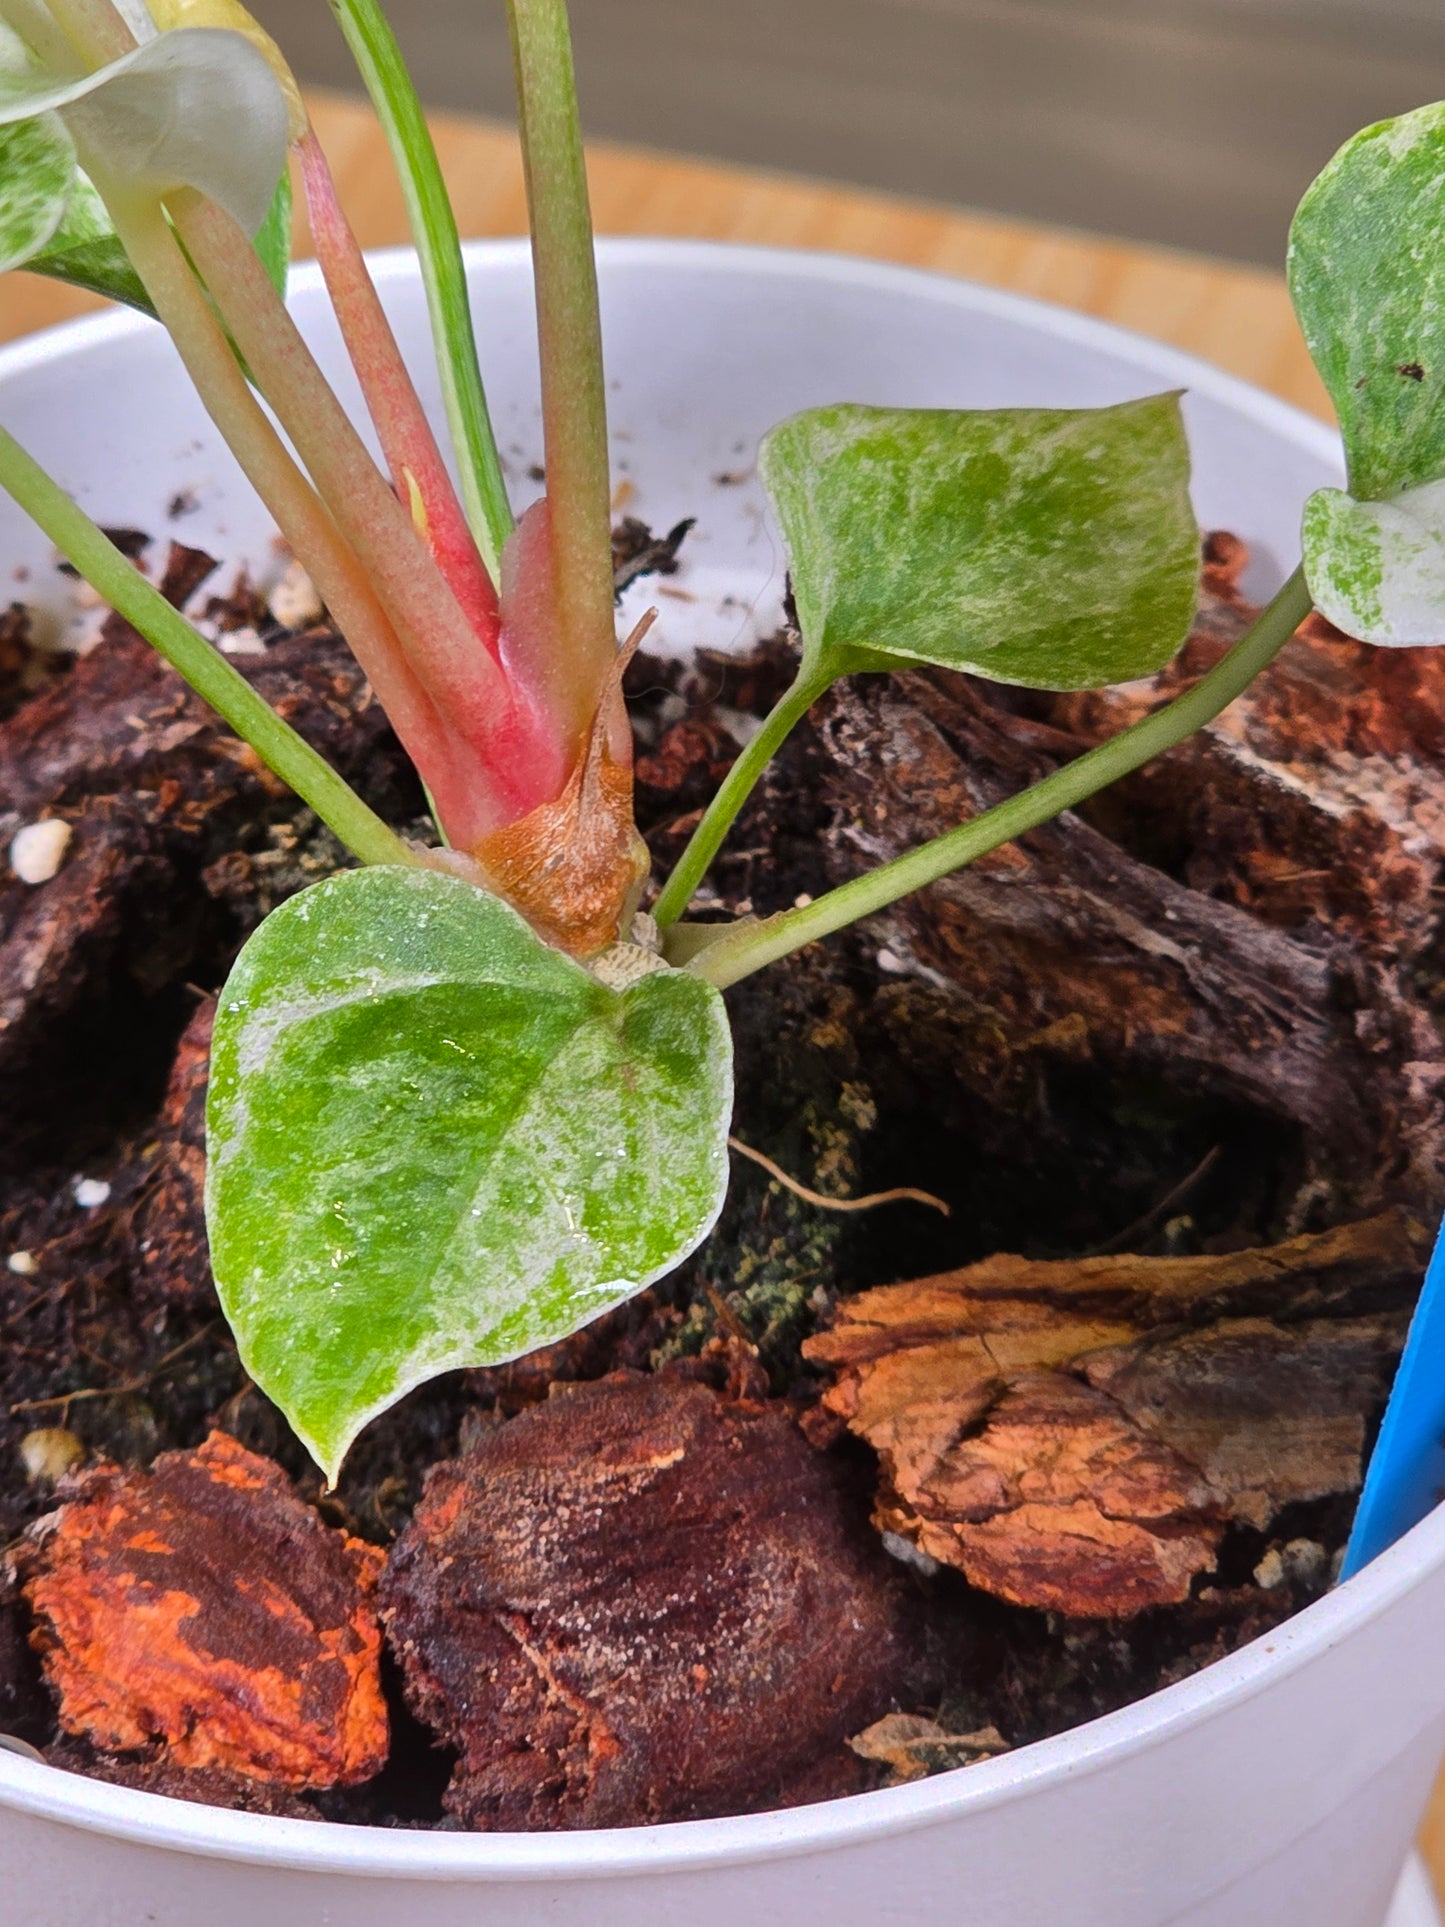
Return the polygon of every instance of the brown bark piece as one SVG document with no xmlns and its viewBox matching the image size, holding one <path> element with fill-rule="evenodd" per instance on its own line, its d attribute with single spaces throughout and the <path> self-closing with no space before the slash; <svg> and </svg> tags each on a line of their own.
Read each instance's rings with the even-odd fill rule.
<svg viewBox="0 0 1445 1927">
<path fill-rule="evenodd" d="M 1326 928 L 1402 958 L 1416 953 L 1432 939 L 1445 854 L 1445 663 L 1433 649 L 1383 650 L 1355 642 L 1316 615 L 1247 692 L 1201 732 L 1133 777 L 1095 812 L 1101 820 L 1147 824 L 1150 837 L 1178 849 L 1187 882 L 1284 929 Z M 1161 675 L 1146 683 L 1049 699 L 1045 713 L 1085 745 L 1114 733 L 1179 694 L 1217 661 L 1255 613 L 1236 588 L 1247 550 L 1236 538 L 1213 537 L 1212 545 L 1230 544 L 1229 566 L 1207 568 L 1203 612 L 1189 645 Z"/>
<path fill-rule="evenodd" d="M 22 603 L 12 603 L 0 613 L 0 722 L 6 718 L 48 681 L 69 667 L 69 659 L 58 654 L 40 651 L 34 643 L 30 611 Z"/>
<path fill-rule="evenodd" d="M 665 535 L 657 536 L 646 522 L 632 516 L 623 516 L 612 529 L 612 556 L 615 594 L 619 595 L 636 580 L 649 575 L 675 575 L 679 569 L 678 553 L 685 539 L 695 525 L 695 517 L 678 522 Z"/>
<path fill-rule="evenodd" d="M 1194 1577 L 1210 1568 L 1226 1521 L 1263 1527 L 1287 1504 L 1357 1489 L 1368 1412 L 1383 1399 L 1403 1337 L 1407 1304 L 1429 1252 L 1424 1227 L 1394 1211 L 1366 1222 L 1255 1251 L 1183 1259 L 1120 1257 L 1051 1262 L 1000 1256 L 949 1274 L 862 1293 L 842 1306 L 835 1328 L 806 1342 L 805 1355 L 836 1373 L 823 1403 L 879 1451 L 883 1468 L 875 1522 L 1008 1601 L 1083 1616 L 1122 1616 L 1187 1598 Z"/>
<path fill-rule="evenodd" d="M 648 1290 L 561 1340 L 495 1367 L 472 1368 L 464 1377 L 471 1398 L 494 1406 L 499 1415 L 510 1417 L 549 1398 L 556 1384 L 597 1379 L 623 1368 L 642 1370 L 673 1327 L 677 1315 L 661 1308 L 657 1296 Z"/>
<path fill-rule="evenodd" d="M 721 785 L 738 753 L 738 745 L 729 732 L 715 720 L 685 716 L 662 732 L 655 748 L 636 760 L 635 780 L 640 810 L 655 809 L 662 802 L 679 812 L 703 809 Z"/>
<path fill-rule="evenodd" d="M 383 1583 L 384 1613 L 416 1714 L 461 1755 L 447 1803 L 468 1825 L 486 1828 L 566 1828 L 634 1824 L 760 1809 L 796 1798 L 850 1734 L 888 1710 L 910 1665 L 911 1642 L 900 1583 L 842 1497 L 834 1466 L 809 1446 L 780 1407 L 729 1403 L 699 1383 L 622 1374 L 567 1391 L 495 1430 L 464 1457 L 435 1469 L 413 1521 L 395 1545 Z"/>
<path fill-rule="evenodd" d="M 204 1211 L 205 1159 L 205 1116 L 210 1047 L 215 1011 L 214 999 L 207 999 L 197 1009 L 180 1040 L 152 1143 L 146 1147 L 152 1162 L 151 1179 L 131 1214 L 127 1228 L 135 1282 L 147 1297 L 191 1307 L 215 1303 Z"/>
<path fill-rule="evenodd" d="M 287 792 L 151 647 L 113 619 L 104 638 L 65 679 L 31 700 L 0 728 L 0 796 L 25 817 L 45 807 L 67 809 L 80 798 L 135 790 L 155 792 L 194 831 L 218 805 L 235 802 L 237 790 L 250 808 Z M 282 714 L 371 796 L 390 803 L 402 784 L 411 799 L 403 758 L 344 643 L 330 632 L 277 639 L 261 656 L 233 658 L 234 664 Z"/>
<path fill-rule="evenodd" d="M 879 1502 L 878 1522 L 942 1563 L 956 1566 L 979 1588 L 1011 1601 L 1085 1617 L 1118 1617 L 1187 1598 L 1194 1575 L 1212 1566 L 1223 1523 L 1214 1490 L 1187 1461 L 1128 1419 L 1105 1397 L 1062 1374 L 1037 1374 L 1012 1379 L 990 1410 L 981 1431 L 950 1446 L 918 1488 L 897 1503 Z"/>
<path fill-rule="evenodd" d="M 146 1031 L 168 986 L 219 977 L 234 948 L 284 890 L 268 828 L 284 833 L 309 816 L 258 759 L 134 631 L 112 615 L 96 648 L 0 722 L 0 841 L 45 815 L 69 822 L 74 837 L 58 875 L 40 886 L 24 885 L 0 862 L 0 1158 L 29 1143 L 38 1111 L 65 1115 L 69 1141 L 84 1137 L 92 1110 L 108 1121 L 136 1096 L 126 1048 Z M 405 821 L 422 803 L 415 776 L 340 637 L 320 633 L 274 640 L 261 655 L 235 660 L 260 693 L 390 820 Z M 210 559 L 178 547 L 161 586 L 172 599 L 184 599 Z"/>
<path fill-rule="evenodd" d="M 0 1562 L 0 1734 L 17 1737 L 32 1743 L 44 1737 L 49 1724 L 49 1703 L 40 1681 L 38 1662 L 29 1647 L 21 1621 L 13 1575 Z"/>
<path fill-rule="evenodd" d="M 1360 1482 L 1368 1407 L 1386 1392 L 1403 1337 L 1399 1317 L 1377 1317 L 1280 1325 L 1264 1319 L 1223 1319 L 1198 1331 L 1155 1335 L 1075 1361 L 1084 1380 L 1202 1471 L 1235 1520 L 1262 1529 L 1287 1504 L 1355 1490 Z"/>
<path fill-rule="evenodd" d="M 849 1740 L 848 1745 L 859 1757 L 887 1768 L 884 1785 L 902 1785 L 1009 1751 L 1009 1746 L 996 1727 L 991 1726 L 955 1734 L 936 1721 L 915 1714 L 895 1713 L 885 1717 Z"/>
<path fill-rule="evenodd" d="M 879 1012 L 898 1004 L 900 1034 L 909 1029 L 908 1000 L 922 994 L 951 1012 L 959 1038 L 958 1077 L 991 1096 L 1058 1063 L 1088 1064 L 1091 1074 L 1153 1080 L 1178 1101 L 1223 1103 L 1298 1130 L 1305 1153 L 1296 1192 L 1300 1212 L 1327 1195 L 1331 1217 L 1372 1210 L 1389 1201 L 1435 1205 L 1445 1145 L 1440 1099 L 1445 1060 L 1438 1034 L 1392 970 L 1320 930 L 1303 939 L 1175 880 L 1073 816 L 1064 816 L 870 919 L 861 938 L 889 959 Z M 1003 711 L 965 679 L 931 671 L 860 681 L 836 691 L 819 712 L 819 732 L 829 755 L 821 781 L 834 820 L 826 841 L 834 880 L 889 859 L 1020 791 L 1056 764 L 1078 742 Z"/>
<path fill-rule="evenodd" d="M 153 798 L 116 796 L 99 799 L 71 818 L 72 840 L 58 875 L 38 887 L 21 883 L 0 863 L 0 1152 L 7 1152 L 25 1133 L 25 1108 L 18 1095 L 38 1062 L 59 1063 L 62 1083 L 80 1082 L 81 1068 L 68 1061 L 75 1047 L 73 1014 L 91 998 L 104 999 L 108 985 L 141 961 L 149 926 L 175 872 L 162 852 Z"/>
<path fill-rule="evenodd" d="M 214 1432 L 197 1452 L 165 1454 L 145 1473 L 103 1467 L 77 1480 L 60 1508 L 35 1526 L 18 1559 L 47 1678 L 58 1696 L 62 1729 L 106 1752 L 148 1751 L 174 1768 L 210 1769 L 293 1788 L 354 1784 L 376 1774 L 387 1756 L 388 1724 L 379 1679 L 380 1631 L 373 1605 L 381 1552 L 329 1529 L 294 1496 L 281 1469 Z"/>
</svg>

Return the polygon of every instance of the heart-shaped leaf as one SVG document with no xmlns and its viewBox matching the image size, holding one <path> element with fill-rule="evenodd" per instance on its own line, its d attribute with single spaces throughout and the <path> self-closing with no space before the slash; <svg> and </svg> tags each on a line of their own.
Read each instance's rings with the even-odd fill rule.
<svg viewBox="0 0 1445 1927">
<path fill-rule="evenodd" d="M 1335 406 L 1345 445 L 1350 492 L 1321 490 L 1306 505 L 1302 536 L 1306 580 L 1317 606 L 1349 634 L 1383 646 L 1445 642 L 1445 302 L 1445 104 L 1436 104 L 1366 129 L 1342 147 L 1308 190 L 1292 223 L 1289 254 L 1290 289 L 1308 346 Z"/>
<path fill-rule="evenodd" d="M 424 1380 L 454 1367 L 499 1363 L 566 1336 L 676 1266 L 711 1229 L 726 1190 L 732 1047 L 720 996 L 695 977 L 660 967 L 618 992 L 543 944 L 512 909 L 458 878 L 422 869 L 376 867 L 337 874 L 284 903 L 249 940 L 220 999 L 211 1066 L 207 1208 L 217 1286 L 247 1371 L 277 1404 L 330 1477 L 364 1424 Z"/>
<path fill-rule="evenodd" d="M 1002 681 L 1049 689 L 1095 687 L 1152 673 L 1176 653 L 1194 618 L 1200 539 L 1188 496 L 1189 455 L 1176 395 L 1167 394 L 1102 409 L 902 410 L 843 405 L 806 411 L 768 432 L 759 463 L 787 542 L 807 672 L 896 667 L 899 658 L 966 670 Z"/>
<path fill-rule="evenodd" d="M 292 191 L 282 147 L 275 149 L 276 99 L 289 100 L 268 53 L 269 39 L 255 30 L 261 44 L 238 32 L 196 48 L 182 39 L 183 61 L 151 51 L 82 78 L 48 75 L 15 32 L 0 23 L 0 271 L 20 266 L 153 314 L 154 310 L 94 186 L 79 165 L 64 115 L 52 109 L 36 114 L 37 101 L 73 106 L 77 87 L 91 100 L 118 76 L 131 74 L 130 93 L 119 96 L 119 115 L 136 117 L 128 139 L 143 145 L 151 127 L 154 161 L 174 186 L 185 173 L 206 191 L 223 186 L 222 200 L 251 227 L 259 185 L 256 168 L 279 167 L 270 202 L 253 241 L 279 293 L 286 291 L 291 249 Z M 259 121 L 246 140 L 213 141 L 216 61 L 232 70 L 231 108 L 241 114 L 265 100 Z M 120 9 L 144 49 L 156 47 L 159 30 L 142 0 L 128 0 Z M 204 171 L 182 165 L 204 148 Z M 137 68 L 143 84 L 137 105 Z"/>
<path fill-rule="evenodd" d="M 1308 347 L 1334 404 L 1345 443 L 1349 491 L 1359 500 L 1380 500 L 1445 476 L 1445 108 L 1442 102 L 1367 128 L 1344 145 L 1308 189 L 1292 222 L 1287 263 L 1291 294 Z"/>
<path fill-rule="evenodd" d="M 162 194 L 179 186 L 195 187 L 226 209 L 249 234 L 255 234 L 266 217 L 285 166 L 290 112 L 285 94 L 265 54 L 243 34 L 229 29 L 194 27 L 161 34 L 93 73 L 59 76 L 0 54 L 0 126 L 57 112 L 84 153 L 131 189 Z"/>
</svg>

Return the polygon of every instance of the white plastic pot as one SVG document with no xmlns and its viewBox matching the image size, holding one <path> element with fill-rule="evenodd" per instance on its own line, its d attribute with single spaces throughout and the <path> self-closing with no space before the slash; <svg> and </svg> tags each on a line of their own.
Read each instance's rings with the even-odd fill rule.
<svg viewBox="0 0 1445 1927">
<path fill-rule="evenodd" d="M 1354 1579 L 1267 1638 L 1145 1702 L 1038 1745 L 920 1784 L 784 1813 L 588 1835 L 475 1835 L 392 1832 L 255 1817 L 134 1794 L 0 1754 L 0 1919 L 24 1927 L 319 1927 L 534 1927 L 747 1927 L 758 1918 L 841 1927 L 954 1922 L 987 1927 L 1381 1927 L 1445 1742 L 1445 1509 Z M 1340 473 L 1334 436 L 1314 421 L 1189 359 L 1086 319 L 950 280 L 842 259 L 667 242 L 603 242 L 602 276 L 617 472 L 635 485 L 630 507 L 658 528 L 695 514 L 681 574 L 634 594 L 657 599 L 672 643 L 740 644 L 776 623 L 782 566 L 750 468 L 759 433 L 796 408 L 840 399 L 905 405 L 1100 404 L 1170 387 L 1186 387 L 1201 521 L 1239 531 L 1255 549 L 1250 588 L 1267 592 L 1293 563 L 1302 498 Z M 159 331 L 110 316 L 24 343 L 0 355 L 0 418 L 104 521 L 137 525 L 273 571 L 269 525 L 193 400 Z M 500 440 L 522 494 L 540 452 L 528 265 L 520 243 L 472 249 L 478 317 Z M 405 348 L 435 394 L 415 267 L 401 254 L 381 258 L 378 271 Z M 0 566 L 29 571 L 10 594 L 62 601 L 45 543 L 0 502 Z M 332 371 L 342 359 L 310 269 L 296 275 L 294 306 Z M 1420 1885 L 1401 1890 L 1396 1920 L 1428 1921 L 1429 1899 Z"/>
</svg>

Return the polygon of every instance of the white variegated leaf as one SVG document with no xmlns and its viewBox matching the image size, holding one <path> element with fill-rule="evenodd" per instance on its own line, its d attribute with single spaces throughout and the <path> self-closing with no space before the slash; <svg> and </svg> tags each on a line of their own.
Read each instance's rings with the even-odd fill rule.
<svg viewBox="0 0 1445 1927">
<path fill-rule="evenodd" d="M 4 88 L 11 78 L 17 76 L 23 78 L 37 71 L 37 62 L 20 35 L 4 20 L 0 20 L 0 89 Z"/>
<path fill-rule="evenodd" d="M 84 172 L 76 168 L 63 218 L 47 243 L 22 264 L 32 271 L 126 304 L 152 316 L 154 312 L 144 288 L 116 234 L 107 209 Z M 37 124 L 19 122 L 15 130 L 0 130 L 0 140 L 7 133 Z"/>
<path fill-rule="evenodd" d="M 1307 580 L 1316 605 L 1336 625 L 1359 640 L 1381 645 L 1410 646 L 1445 644 L 1445 480 L 1407 489 L 1388 501 L 1358 502 L 1341 490 L 1318 491 L 1306 505 L 1302 537 Z"/>
<path fill-rule="evenodd" d="M 0 127 L 0 272 L 21 266 L 49 245 L 65 217 L 76 175 L 75 147 L 59 115 L 48 113 L 19 123 Z"/>
<path fill-rule="evenodd" d="M 253 236 L 264 220 L 287 160 L 288 108 L 284 92 L 264 53 L 243 34 L 225 29 L 184 28 L 158 36 L 92 74 L 62 77 L 0 59 L 0 126 L 22 122 L 47 113 L 60 113 L 86 160 L 130 188 L 159 195 L 185 185 L 196 188 L 223 207 Z"/>
<path fill-rule="evenodd" d="M 907 410 L 841 404 L 807 411 L 771 429 L 761 444 L 759 469 L 786 538 L 806 664 L 842 673 L 927 662 L 1029 687 L 1060 689 L 1097 687 L 1150 674 L 1167 662 L 1188 634 L 1195 606 L 1200 542 L 1189 498 L 1189 456 L 1177 394 L 1166 394 L 1096 409 Z"/>
<path fill-rule="evenodd" d="M 278 44 L 239 0 L 150 0 L 150 13 L 163 33 L 185 28 L 204 27 L 231 29 L 243 35 L 264 55 L 277 78 L 288 105 L 291 140 L 298 140 L 305 134 L 309 121 L 297 82 Z"/>
<path fill-rule="evenodd" d="M 712 1228 L 726 1192 L 733 1067 L 727 1020 L 719 993 L 690 973 L 658 966 L 616 990 L 543 943 L 510 907 L 457 878 L 422 869 L 378 865 L 339 873 L 287 900 L 248 941 L 219 1000 L 208 1099 L 207 1217 L 217 1289 L 247 1372 L 281 1410 L 331 1478 L 360 1428 L 416 1386 L 448 1370 L 503 1362 L 566 1337 L 678 1265 Z"/>
<path fill-rule="evenodd" d="M 1445 103 L 1437 103 L 1369 127 L 1344 144 L 1308 189 L 1292 222 L 1288 263 L 1291 293 L 1306 341 L 1341 422 L 1350 492 L 1359 501 L 1379 501 L 1445 475 Z"/>
<path fill-rule="evenodd" d="M 1371 643 L 1400 646 L 1445 644 L 1445 228 L 1445 103 L 1437 103 L 1368 128 L 1341 147 L 1307 192 L 1292 225 L 1289 264 L 1291 290 L 1305 338 L 1340 418 L 1350 492 L 1321 490 L 1306 505 L 1302 538 L 1307 581 L 1317 606 L 1346 632 Z"/>
</svg>

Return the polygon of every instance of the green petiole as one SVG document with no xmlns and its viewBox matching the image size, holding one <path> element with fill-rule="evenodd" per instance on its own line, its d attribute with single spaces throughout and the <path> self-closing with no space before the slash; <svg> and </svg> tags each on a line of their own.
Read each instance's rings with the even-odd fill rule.
<svg viewBox="0 0 1445 1927">
<path fill-rule="evenodd" d="M 412 864 L 416 859 L 406 845 L 305 740 L 269 707 L 231 663 L 215 651 L 9 434 L 0 427 L 0 483 L 89 583 L 141 634 L 316 813 L 359 860 L 369 864 Z"/>
<path fill-rule="evenodd" d="M 714 796 L 662 890 L 652 911 L 656 921 L 663 930 L 678 923 L 728 832 L 767 767 L 797 723 L 837 679 L 831 673 L 808 673 L 806 667 L 767 717 L 757 735 L 744 747 Z"/>
<path fill-rule="evenodd" d="M 698 925 L 675 930 L 669 956 L 721 990 L 812 942 L 836 932 L 963 867 L 1069 809 L 1188 737 L 1227 707 L 1271 661 L 1313 609 L 1302 569 L 1296 570 L 1229 654 L 1178 699 L 1049 775 L 1032 788 L 893 861 L 833 889 L 810 904 L 762 920 L 737 923 L 709 942 Z"/>
<path fill-rule="evenodd" d="M 616 651 L 611 544 L 611 501 L 604 378 L 595 255 L 566 0 L 507 0 L 532 244 L 540 356 L 547 498 L 558 638 L 568 678 L 590 691 L 604 677 Z"/>
</svg>

